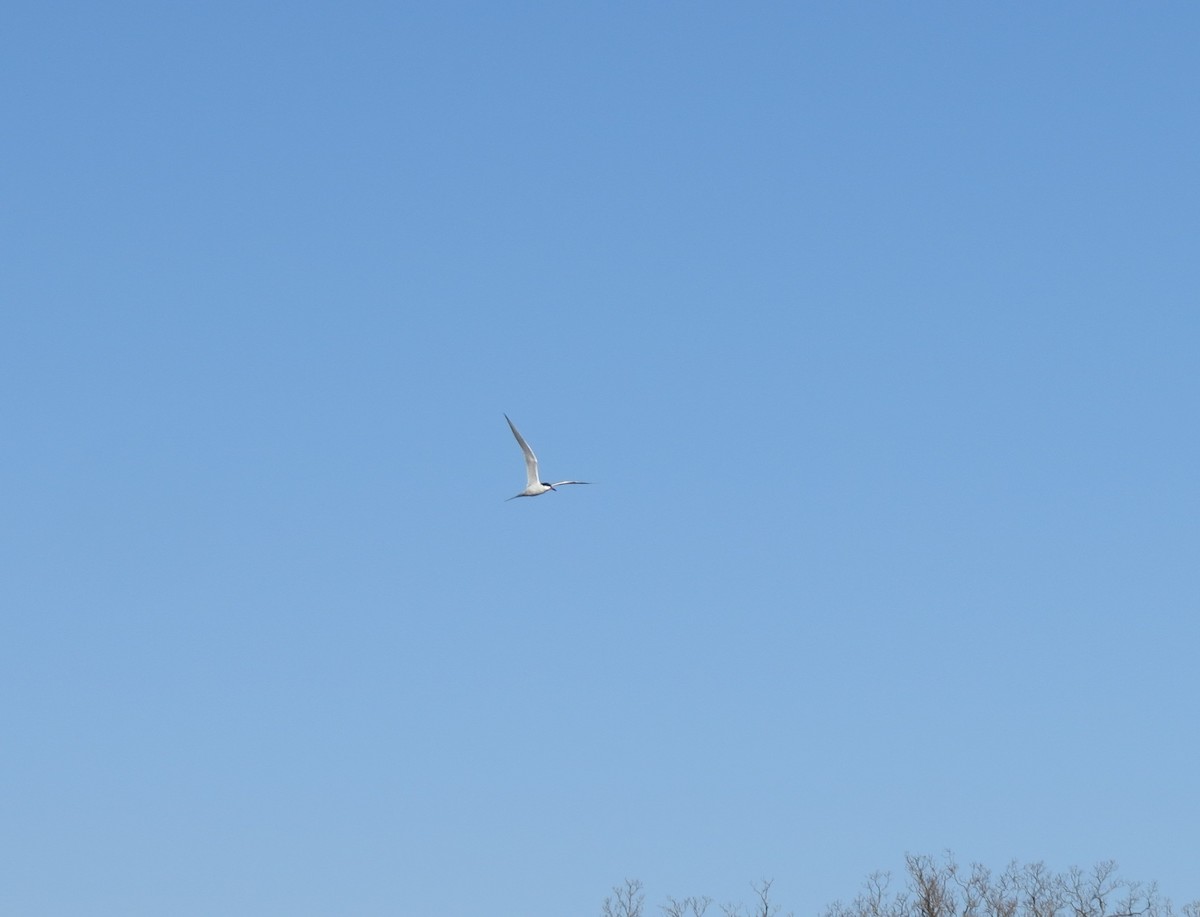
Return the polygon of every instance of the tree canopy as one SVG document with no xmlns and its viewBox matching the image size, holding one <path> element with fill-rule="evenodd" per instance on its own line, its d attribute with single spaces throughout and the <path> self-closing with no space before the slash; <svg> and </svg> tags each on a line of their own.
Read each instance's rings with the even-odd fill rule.
<svg viewBox="0 0 1200 917">
<path fill-rule="evenodd" d="M 907 855 L 903 881 L 896 883 L 888 872 L 870 874 L 859 892 L 849 903 L 836 902 L 825 909 L 821 917 L 1200 917 L 1200 898 L 1175 910 L 1170 900 L 1161 895 L 1156 884 L 1127 880 L 1119 876 L 1116 862 L 1105 860 L 1086 870 L 1076 867 L 1056 873 L 1040 861 L 1023 864 L 1014 861 L 998 873 L 977 862 L 963 868 L 949 852 L 939 859 L 926 855 Z M 708 915 L 714 901 L 706 896 L 667 899 L 659 908 L 665 917 L 736 917 L 793 917 L 790 911 L 783 915 L 772 895 L 772 881 L 766 880 L 753 886 L 756 898 L 750 905 L 725 903 Z M 644 917 L 645 895 L 641 880 L 628 879 L 603 901 L 601 917 Z"/>
</svg>

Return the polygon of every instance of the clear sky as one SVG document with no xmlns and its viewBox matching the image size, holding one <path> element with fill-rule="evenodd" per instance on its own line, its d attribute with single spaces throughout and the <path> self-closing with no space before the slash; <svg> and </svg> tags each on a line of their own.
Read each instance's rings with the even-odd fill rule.
<svg viewBox="0 0 1200 917">
<path fill-rule="evenodd" d="M 0 167 L 0 536 L 0 914 L 67 915 L 596 915 L 610 885 L 640 876 L 649 894 L 749 899 L 751 881 L 773 876 L 780 902 L 809 917 L 910 853 L 953 851 L 964 861 L 1045 860 L 1054 870 L 1111 857 L 1179 902 L 1199 896 L 1200 396 L 1200 10 L 1190 3 L 911 4 L 657 3 L 17 3 L 0 12 L 0 83 L 5 125 Z M 538 452 L 546 478 L 596 482 L 518 502 L 525 474 L 505 411 Z"/>
</svg>

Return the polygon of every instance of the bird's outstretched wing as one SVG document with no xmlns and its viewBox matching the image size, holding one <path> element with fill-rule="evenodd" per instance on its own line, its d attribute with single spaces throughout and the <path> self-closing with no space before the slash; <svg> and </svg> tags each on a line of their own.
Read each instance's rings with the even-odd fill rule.
<svg viewBox="0 0 1200 917">
<path fill-rule="evenodd" d="M 524 456 L 527 474 L 527 489 L 540 482 L 538 474 L 538 465 L 536 457 L 531 449 L 510 419 L 504 414 L 505 418 L 515 438 L 523 452 Z"/>
</svg>

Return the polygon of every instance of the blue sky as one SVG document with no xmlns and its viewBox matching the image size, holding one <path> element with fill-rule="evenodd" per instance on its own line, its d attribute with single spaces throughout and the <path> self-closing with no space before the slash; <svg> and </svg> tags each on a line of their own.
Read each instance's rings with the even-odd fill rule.
<svg viewBox="0 0 1200 917">
<path fill-rule="evenodd" d="M 1196 8 L 1186 4 L 20 4 L 0 13 L 0 90 L 4 104 L 0 378 L 3 569 L 0 645 L 0 912 L 28 915 L 596 914 L 609 886 L 636 875 L 656 904 L 669 894 L 748 900 L 751 881 L 773 875 L 779 900 L 804 915 L 854 894 L 865 874 L 951 847 L 963 861 L 1045 860 L 1055 870 L 1110 857 L 1178 901 L 1200 896 L 1195 877 L 1200 619 L 1200 309 Z M 549 480 L 578 477 L 595 484 L 515 502 L 524 472 L 505 411 L 535 447 Z"/>
</svg>

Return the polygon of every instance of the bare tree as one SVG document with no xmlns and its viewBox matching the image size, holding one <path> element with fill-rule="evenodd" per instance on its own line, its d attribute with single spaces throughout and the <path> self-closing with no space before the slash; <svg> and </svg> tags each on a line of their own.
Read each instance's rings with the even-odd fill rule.
<svg viewBox="0 0 1200 917">
<path fill-rule="evenodd" d="M 1041 861 L 1021 865 L 1013 861 L 998 877 L 978 863 L 963 871 L 949 852 L 940 860 L 920 854 L 906 857 L 906 888 L 891 895 L 888 874 L 872 874 L 861 893 L 848 905 L 838 902 L 827 909 L 822 917 L 1176 917 L 1169 900 L 1160 896 L 1156 885 L 1120 880 L 1115 862 L 1105 860 L 1086 872 L 1075 867 L 1062 874 L 1052 873 Z M 1181 917 L 1200 917 L 1200 901 L 1184 906 Z"/>
<path fill-rule="evenodd" d="M 998 874 L 977 863 L 964 869 L 948 851 L 940 859 L 925 855 L 906 855 L 903 887 L 893 890 L 889 873 L 871 873 L 851 903 L 834 902 L 820 917 L 1200 917 L 1200 900 L 1192 901 L 1175 912 L 1170 901 L 1160 895 L 1156 884 L 1126 881 L 1118 876 L 1115 862 L 1103 861 L 1087 871 L 1075 867 L 1057 874 L 1040 861 L 1023 864 L 1014 861 Z M 603 902 L 602 917 L 643 917 L 644 891 L 641 881 L 628 879 Z M 781 917 L 779 905 L 771 899 L 773 880 L 766 879 L 752 885 L 757 900 L 748 908 L 742 904 L 721 904 L 722 917 Z M 660 909 L 665 917 L 703 917 L 713 900 L 706 897 L 671 898 Z"/>
<path fill-rule="evenodd" d="M 602 908 L 602 917 L 643 917 L 643 904 L 645 898 L 642 881 L 635 879 L 626 879 L 623 886 L 613 886 L 613 895 L 605 898 Z"/>
<path fill-rule="evenodd" d="M 689 897 L 679 900 L 668 896 L 668 904 L 660 906 L 666 917 L 703 917 L 711 903 L 712 898 L 705 897 Z"/>
<path fill-rule="evenodd" d="M 751 885 L 758 900 L 752 905 L 752 910 L 747 913 L 742 904 L 724 904 L 721 909 L 726 917 L 777 917 L 780 907 L 771 900 L 770 894 L 774 879 L 764 879 L 759 882 Z M 792 917 L 791 913 L 786 917 Z"/>
</svg>

